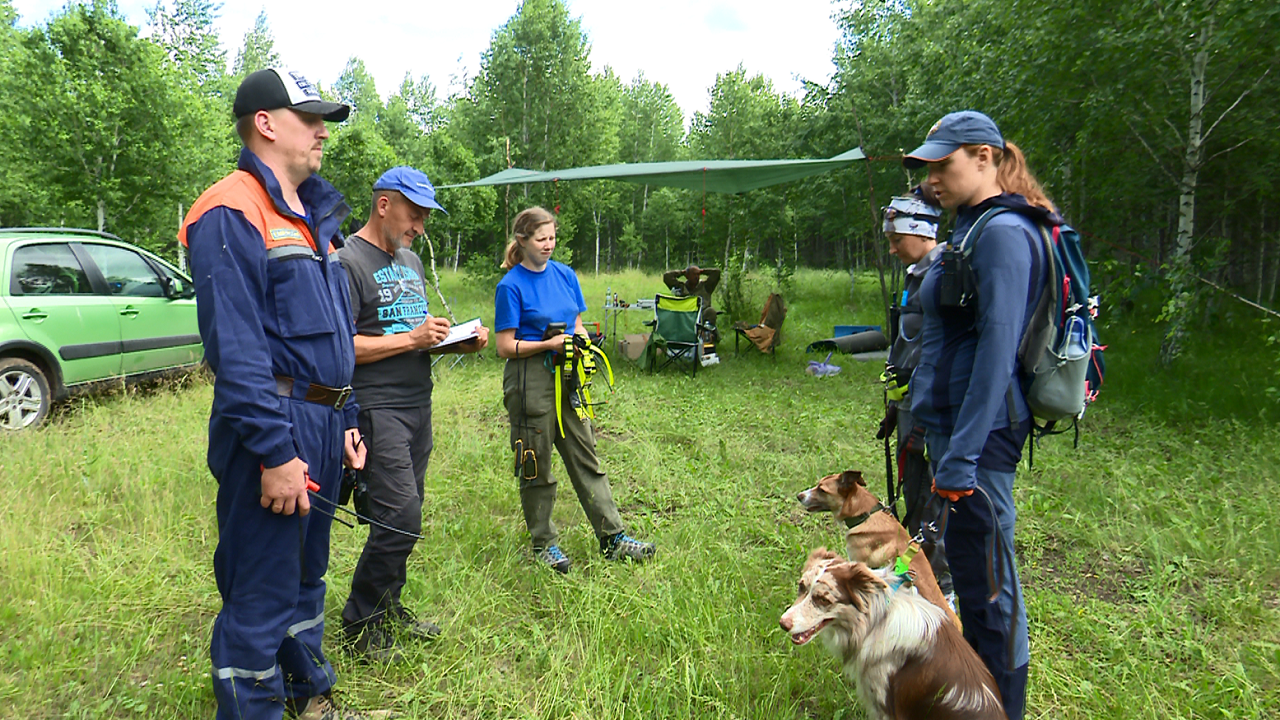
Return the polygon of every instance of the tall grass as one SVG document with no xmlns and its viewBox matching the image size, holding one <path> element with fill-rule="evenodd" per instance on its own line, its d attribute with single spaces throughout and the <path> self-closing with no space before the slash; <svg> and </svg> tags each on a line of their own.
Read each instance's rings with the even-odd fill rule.
<svg viewBox="0 0 1280 720">
<path fill-rule="evenodd" d="M 845 370 L 829 379 L 804 375 L 804 346 L 842 323 L 879 323 L 878 287 L 863 278 L 851 294 L 847 274 L 800 272 L 794 276 L 781 357 L 734 356 L 728 331 L 721 363 L 691 378 L 673 373 L 647 375 L 615 356 L 618 387 L 598 416 L 599 448 L 625 520 L 634 534 L 659 544 L 656 560 L 640 567 L 603 561 L 569 486 L 562 489 L 555 517 L 575 569 L 563 577 L 533 564 L 512 476 L 500 387 L 501 361 L 487 356 L 437 365 L 435 447 L 427 477 L 423 540 L 411 559 L 406 601 L 446 630 L 434 644 L 413 648 L 399 666 L 366 665 L 337 648 L 335 629 L 365 532 L 335 527 L 328 602 L 330 649 L 343 699 L 355 707 L 392 707 L 408 718 L 863 718 L 835 660 L 813 645 L 794 649 L 776 624 L 811 547 L 840 547 L 843 535 L 830 519 L 801 513 L 793 495 L 827 472 L 856 467 L 880 479 L 884 462 L 874 431 L 882 410 L 875 363 L 833 356 Z M 1047 440 L 1018 479 L 1019 549 L 1033 639 L 1029 718 L 1268 718 L 1280 715 L 1280 519 L 1273 503 L 1280 447 L 1267 420 L 1192 414 L 1172 421 L 1122 393 L 1127 381 L 1114 383 L 1088 417 L 1078 450 L 1065 438 Z M 193 718 L 213 715 L 206 646 L 218 602 L 211 571 L 214 488 L 203 461 L 210 385 L 194 377 L 185 383 L 78 402 L 40 431 L 0 437 L 0 485 L 10 492 L 0 511 L 0 718 Z M 659 290 L 658 278 L 636 272 L 583 279 L 593 320 L 608 286 L 630 301 Z M 459 318 L 492 317 L 492 291 L 469 287 L 462 276 L 444 275 L 444 290 Z M 1112 372 L 1130 376 L 1135 356 L 1115 351 Z M 642 312 L 623 312 L 623 331 L 643 332 Z M 762 305 L 769 282 L 756 278 L 751 290 Z"/>
</svg>

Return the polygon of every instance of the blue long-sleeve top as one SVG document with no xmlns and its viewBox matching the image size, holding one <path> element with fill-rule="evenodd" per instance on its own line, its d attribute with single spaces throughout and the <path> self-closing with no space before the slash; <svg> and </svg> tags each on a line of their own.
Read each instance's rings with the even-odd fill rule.
<svg viewBox="0 0 1280 720">
<path fill-rule="evenodd" d="M 276 467 L 298 457 L 288 414 L 282 409 L 275 376 L 286 376 L 302 382 L 340 388 L 350 385 L 355 364 L 348 280 L 340 262 L 328 260 L 330 248 L 342 246 L 340 224 L 350 212 L 339 191 L 314 174 L 300 185 L 297 192 L 307 212 L 302 217 L 288 207 L 273 172 L 246 148 L 239 157 L 239 169 L 249 172 L 267 191 L 277 211 L 287 218 L 304 218 L 318 247 L 315 255 L 269 259 L 262 232 L 253 226 L 240 211 L 219 204 L 188 225 L 186 235 L 197 299 L 198 321 L 207 361 L 216 376 L 211 417 L 211 446 L 214 427 L 229 426 L 246 449 L 260 456 L 265 467 Z M 349 400 L 342 411 L 345 427 L 356 427 L 357 404 Z"/>
<path fill-rule="evenodd" d="M 1002 194 L 972 207 L 959 207 L 951 238 L 957 243 L 989 207 L 1002 206 L 1013 209 L 992 217 L 972 244 L 970 260 L 976 287 L 976 300 L 964 308 L 943 307 L 940 302 L 942 262 L 933 264 L 923 277 L 920 292 L 924 315 L 921 343 L 921 359 L 911 379 L 913 416 L 925 429 L 950 436 L 947 452 L 936 460 L 935 484 L 939 489 L 964 490 L 975 487 L 977 466 L 1011 472 L 1020 458 L 1021 446 L 1030 427 L 1030 414 L 1022 390 L 1017 363 L 1018 346 L 1046 282 L 1042 241 L 1036 223 L 1061 224 L 1057 214 L 1030 205 L 1018 194 Z"/>
</svg>

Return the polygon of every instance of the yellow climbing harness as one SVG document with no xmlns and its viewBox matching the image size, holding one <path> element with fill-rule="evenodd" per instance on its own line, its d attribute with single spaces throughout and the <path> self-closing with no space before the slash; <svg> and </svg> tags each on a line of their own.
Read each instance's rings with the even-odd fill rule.
<svg viewBox="0 0 1280 720">
<path fill-rule="evenodd" d="M 909 387 L 910 373 L 905 373 L 905 378 L 901 376 L 904 374 L 891 366 L 886 368 L 886 371 L 880 375 L 880 380 L 884 383 L 886 395 L 888 400 L 896 402 L 900 401 L 906 396 L 909 391 Z"/>
<path fill-rule="evenodd" d="M 555 364 L 555 405 L 557 422 L 561 438 L 565 436 L 563 422 L 563 402 L 565 394 L 569 395 L 570 403 L 579 419 L 594 418 L 594 406 L 601 403 L 593 401 L 590 391 L 594 374 L 598 371 L 597 357 L 606 370 L 606 381 L 611 392 L 614 386 L 614 378 L 609 360 L 603 350 L 593 345 L 587 335 L 566 336 L 565 345 Z M 567 382 L 569 392 L 565 393 Z"/>
</svg>

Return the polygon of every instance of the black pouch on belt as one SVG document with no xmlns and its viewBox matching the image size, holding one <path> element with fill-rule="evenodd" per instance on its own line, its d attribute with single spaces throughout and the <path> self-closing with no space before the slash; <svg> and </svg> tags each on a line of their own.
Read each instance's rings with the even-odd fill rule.
<svg viewBox="0 0 1280 720">
<path fill-rule="evenodd" d="M 339 505 L 347 505 L 350 501 L 357 481 L 358 471 L 349 468 L 343 467 L 340 484 L 338 500 Z"/>
<path fill-rule="evenodd" d="M 345 506 L 349 501 L 353 501 L 353 507 L 358 516 L 356 521 L 360 524 L 368 524 L 367 518 L 370 513 L 367 483 L 363 480 L 360 471 L 344 467 L 341 480 L 338 503 Z"/>
</svg>

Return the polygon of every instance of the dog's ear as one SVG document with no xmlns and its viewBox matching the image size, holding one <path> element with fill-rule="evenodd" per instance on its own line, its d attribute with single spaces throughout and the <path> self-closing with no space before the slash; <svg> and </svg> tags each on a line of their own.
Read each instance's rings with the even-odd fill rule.
<svg viewBox="0 0 1280 720">
<path fill-rule="evenodd" d="M 804 566 L 805 573 L 811 568 L 820 563 L 833 559 L 840 558 L 837 554 L 828 550 L 824 547 L 820 547 L 813 550 L 808 557 Z"/>
<path fill-rule="evenodd" d="M 847 470 L 840 474 L 839 487 L 843 490 L 852 489 L 853 486 L 858 485 L 866 487 L 866 483 L 861 472 L 854 470 Z"/>
<path fill-rule="evenodd" d="M 831 565 L 828 571 L 835 581 L 837 585 L 852 604 L 860 610 L 864 609 L 870 597 L 886 588 L 887 584 L 863 563 L 852 561 Z"/>
</svg>

